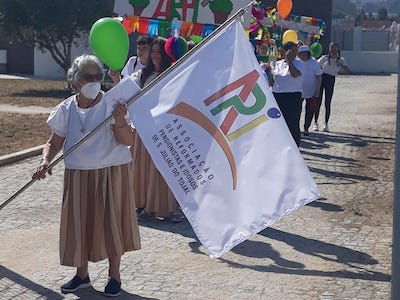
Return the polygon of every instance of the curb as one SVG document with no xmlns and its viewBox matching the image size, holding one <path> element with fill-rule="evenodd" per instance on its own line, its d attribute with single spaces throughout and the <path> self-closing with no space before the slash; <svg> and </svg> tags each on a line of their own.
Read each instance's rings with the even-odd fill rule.
<svg viewBox="0 0 400 300">
<path fill-rule="evenodd" d="M 21 151 L 6 155 L 0 156 L 0 167 L 9 164 L 34 156 L 40 155 L 42 152 L 44 145 L 40 145 L 35 147 L 26 149 Z"/>
</svg>

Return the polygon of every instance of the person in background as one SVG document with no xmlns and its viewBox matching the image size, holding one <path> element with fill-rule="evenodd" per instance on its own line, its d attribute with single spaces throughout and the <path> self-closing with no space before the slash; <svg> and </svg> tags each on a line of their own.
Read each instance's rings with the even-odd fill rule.
<svg viewBox="0 0 400 300">
<path fill-rule="evenodd" d="M 135 147 L 132 153 L 133 157 L 135 170 L 134 181 L 136 204 L 138 208 L 139 218 L 144 219 L 151 216 L 170 221 L 175 223 L 181 221 L 182 217 L 178 211 L 178 204 L 174 196 L 161 174 L 156 167 L 138 134 L 135 135 Z M 165 47 L 166 39 L 158 36 L 153 42 L 151 47 L 150 60 L 146 67 L 130 76 L 142 89 L 146 86 L 170 66 L 172 62 L 172 58 L 166 54 Z"/>
<path fill-rule="evenodd" d="M 306 100 L 305 110 L 304 133 L 305 137 L 309 135 L 309 128 L 311 124 L 313 116 L 316 110 L 317 103 L 317 99 L 319 95 L 322 77 L 322 71 L 316 59 L 312 57 L 309 47 L 307 45 L 299 46 L 298 57 L 303 61 L 302 84 L 302 98 Z"/>
<path fill-rule="evenodd" d="M 302 103 L 301 93 L 302 91 L 302 61 L 296 59 L 297 53 L 297 45 L 292 42 L 288 42 L 283 45 L 282 59 L 277 61 L 273 69 L 272 68 L 273 80 L 272 91 L 274 96 L 286 122 L 292 136 L 298 147 L 300 144 L 301 135 L 299 127 Z"/>
<path fill-rule="evenodd" d="M 325 125 L 323 129 L 324 132 L 329 132 L 329 128 L 328 124 L 330 116 L 331 110 L 331 103 L 334 91 L 335 79 L 340 69 L 344 70 L 347 75 L 350 71 L 345 60 L 341 55 L 337 43 L 331 42 L 329 46 L 329 51 L 328 55 L 324 55 L 317 60 L 323 70 L 321 86 L 319 95 L 318 100 L 317 110 L 315 114 L 315 121 L 313 129 L 315 131 L 319 131 L 318 120 L 319 112 L 321 107 L 323 94 L 325 93 Z"/>
<path fill-rule="evenodd" d="M 129 147 L 134 147 L 134 134 L 131 125 L 126 118 L 127 108 L 122 104 L 115 104 L 104 101 L 101 86 L 104 76 L 102 64 L 94 55 L 83 55 L 76 58 L 67 73 L 67 80 L 75 93 L 55 107 L 48 118 L 47 123 L 51 130 L 51 135 L 44 147 L 40 164 L 31 178 L 39 180 L 46 177 L 46 170 L 51 176 L 51 170 L 47 168 L 52 160 L 61 149 L 68 150 L 87 133 L 95 128 L 112 113 L 114 119 L 72 152 L 64 158 L 65 169 L 60 231 L 60 261 L 62 265 L 76 267 L 76 275 L 61 287 L 62 293 L 70 293 L 91 285 L 88 270 L 88 261 L 94 262 L 109 259 L 109 279 L 104 291 L 106 296 L 118 296 L 121 291 L 120 268 L 121 257 L 125 252 L 140 249 L 140 239 L 134 200 L 132 159 Z"/>
<path fill-rule="evenodd" d="M 121 79 L 121 75 L 124 76 L 129 76 L 138 71 L 142 69 L 148 64 L 150 56 L 150 49 L 152 44 L 153 38 L 147 35 L 139 35 L 136 41 L 137 47 L 137 56 L 133 56 L 129 58 L 126 64 L 120 73 L 117 71 L 110 69 L 108 73 L 112 79 L 114 84 L 118 84 Z"/>
</svg>

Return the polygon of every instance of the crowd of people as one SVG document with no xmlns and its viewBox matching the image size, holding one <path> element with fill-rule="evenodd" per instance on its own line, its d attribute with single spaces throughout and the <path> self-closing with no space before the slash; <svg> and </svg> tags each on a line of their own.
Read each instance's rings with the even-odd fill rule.
<svg viewBox="0 0 400 300">
<path fill-rule="evenodd" d="M 328 124 L 331 112 L 331 105 L 334 89 L 335 79 L 341 69 L 347 74 L 351 72 L 350 71 L 345 60 L 341 55 L 337 43 L 331 42 L 329 46 L 329 53 L 317 59 L 313 57 L 309 47 L 301 42 L 295 43 L 289 41 L 283 45 L 281 53 L 281 59 L 275 62 L 273 66 L 265 67 L 265 63 L 261 63 L 262 68 L 272 90 L 273 94 L 296 144 L 300 145 L 301 136 L 300 121 L 303 103 L 305 100 L 305 113 L 303 131 L 304 136 L 308 136 L 310 127 L 314 119 L 313 131 L 319 131 L 318 118 L 322 102 L 324 99 L 325 111 L 325 117 L 323 131 L 329 133 L 329 128 Z"/>
<path fill-rule="evenodd" d="M 50 136 L 44 147 L 40 163 L 32 177 L 37 180 L 45 179 L 47 173 L 51 175 L 50 163 L 60 151 L 69 149 L 111 114 L 113 120 L 63 159 L 65 164 L 60 230 L 60 261 L 62 265 L 76 267 L 76 275 L 68 282 L 61 286 L 62 292 L 69 293 L 91 285 L 89 276 L 88 263 L 108 259 L 109 263 L 109 279 L 104 291 L 105 296 L 118 296 L 121 291 L 120 264 L 122 255 L 126 252 L 140 249 L 140 241 L 138 220 L 151 218 L 179 223 L 183 218 L 176 199 L 158 170 L 135 129 L 127 113 L 127 106 L 123 103 L 111 104 L 104 100 L 101 84 L 105 76 L 103 65 L 95 55 L 81 55 L 75 59 L 67 73 L 67 80 L 74 93 L 54 108 L 48 118 L 47 123 L 51 131 Z M 272 91 L 295 142 L 299 147 L 301 138 L 300 121 L 303 99 L 306 101 L 306 115 L 303 134 L 307 135 L 313 118 L 315 119 L 314 129 L 318 130 L 317 123 L 323 92 L 325 92 L 325 131 L 327 131 L 335 79 L 340 67 L 349 72 L 345 61 L 341 56 L 336 44 L 331 44 L 329 54 L 323 56 L 317 61 L 312 57 L 308 46 L 288 42 L 283 46 L 282 59 L 277 61 L 268 77 Z M 166 53 L 165 46 L 167 40 L 161 37 L 139 36 L 137 40 L 137 55 L 129 58 L 122 71 L 109 70 L 108 74 L 117 85 L 123 76 L 128 76 L 143 88 L 164 71 L 173 63 L 173 59 Z M 189 48 L 195 47 L 194 43 L 188 42 Z"/>
</svg>

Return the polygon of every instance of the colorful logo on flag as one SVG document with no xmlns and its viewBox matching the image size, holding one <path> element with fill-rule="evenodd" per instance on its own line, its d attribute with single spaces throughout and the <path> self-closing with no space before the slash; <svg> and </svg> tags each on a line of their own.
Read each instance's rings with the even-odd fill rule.
<svg viewBox="0 0 400 300">
<path fill-rule="evenodd" d="M 215 116 L 228 109 L 228 111 L 219 128 L 207 116 L 197 109 L 185 102 L 181 102 L 169 111 L 169 113 L 181 116 L 194 122 L 209 133 L 221 147 L 229 163 L 232 175 L 233 185 L 233 189 L 236 190 L 237 180 L 237 169 L 234 156 L 228 143 L 233 141 L 263 123 L 267 121 L 268 117 L 263 115 L 251 118 L 260 112 L 265 106 L 267 97 L 263 91 L 257 83 L 257 81 L 260 76 L 255 69 L 239 79 L 222 88 L 204 100 L 204 105 L 210 108 L 210 113 Z M 251 120 L 237 129 L 231 131 L 232 126 L 236 120 L 239 114 L 247 116 Z M 215 103 L 226 95 L 241 87 L 240 93 L 229 98 L 218 104 L 214 105 Z M 278 118 L 282 115 L 274 108 L 268 111 L 268 116 L 272 118 Z M 253 104 L 249 106 L 244 105 L 252 94 L 255 100 Z"/>
</svg>

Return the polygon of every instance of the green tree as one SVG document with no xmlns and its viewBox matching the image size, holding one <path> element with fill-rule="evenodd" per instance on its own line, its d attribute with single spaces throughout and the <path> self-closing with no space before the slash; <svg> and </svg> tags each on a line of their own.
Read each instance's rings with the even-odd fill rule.
<svg viewBox="0 0 400 300">
<path fill-rule="evenodd" d="M 367 18 L 365 11 L 362 8 L 359 13 L 356 16 L 356 24 L 361 25 Z"/>
<path fill-rule="evenodd" d="M 388 14 L 386 8 L 382 7 L 380 7 L 379 9 L 378 7 L 377 14 L 377 20 L 387 20 L 388 18 Z"/>
<path fill-rule="evenodd" d="M 91 0 L 89 1 L 81 0 L 0 0 L 0 29 L 9 39 L 11 43 L 16 41 L 25 43 L 31 46 L 36 47 L 43 51 L 47 50 L 56 63 L 66 72 L 71 65 L 71 49 L 72 45 L 77 46 L 88 34 L 93 23 L 99 19 L 106 16 L 111 16 L 113 7 L 113 1 L 107 0 Z"/>
</svg>

